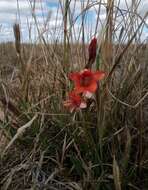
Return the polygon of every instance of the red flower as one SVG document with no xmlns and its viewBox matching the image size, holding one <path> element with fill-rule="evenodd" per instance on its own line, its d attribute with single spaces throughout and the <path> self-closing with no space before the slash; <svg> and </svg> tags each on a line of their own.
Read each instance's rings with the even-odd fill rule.
<svg viewBox="0 0 148 190">
<path fill-rule="evenodd" d="M 85 101 L 81 99 L 81 97 L 73 91 L 69 93 L 69 99 L 65 101 L 64 102 L 64 106 L 70 109 L 71 112 L 73 112 L 73 111 L 78 109 L 81 108 L 86 108 L 87 106 Z"/>
<path fill-rule="evenodd" d="M 94 37 L 91 41 L 88 48 L 89 56 L 89 61 L 87 62 L 94 62 L 96 57 L 97 43 L 97 39 Z"/>
<path fill-rule="evenodd" d="M 83 93 L 90 92 L 92 93 L 96 91 L 97 87 L 97 81 L 98 81 L 104 78 L 105 74 L 103 71 L 99 71 L 93 72 L 89 69 L 85 69 L 81 72 L 71 73 L 69 76 L 69 77 L 73 82 L 74 80 L 75 88 L 76 89 L 74 89 L 76 93 Z"/>
</svg>

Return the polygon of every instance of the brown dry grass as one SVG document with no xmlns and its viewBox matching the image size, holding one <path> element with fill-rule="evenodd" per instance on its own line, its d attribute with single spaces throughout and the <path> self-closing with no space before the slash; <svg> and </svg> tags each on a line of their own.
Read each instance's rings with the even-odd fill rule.
<svg viewBox="0 0 148 190">
<path fill-rule="evenodd" d="M 42 173 L 48 162 L 50 163 L 49 170 L 49 181 L 53 181 L 53 188 L 62 189 L 70 188 L 75 189 L 81 189 L 81 186 L 72 181 L 67 183 L 62 177 L 66 178 L 67 169 L 61 165 L 55 166 L 50 160 L 54 162 L 58 162 L 59 157 L 53 148 L 51 155 L 46 158 L 47 148 L 50 144 L 47 139 L 46 139 L 49 144 L 44 145 L 46 149 L 41 150 L 40 138 L 46 134 L 46 138 L 50 139 L 52 146 L 56 146 L 59 150 L 58 143 L 63 141 L 64 136 L 63 131 L 65 127 L 60 129 L 55 126 L 57 121 L 64 122 L 66 126 L 74 124 L 68 124 L 68 119 L 65 123 L 63 114 L 68 114 L 61 110 L 62 104 L 62 93 L 61 84 L 63 81 L 58 77 L 61 70 L 61 66 L 57 66 L 62 63 L 60 50 L 62 46 L 60 45 L 56 47 L 53 55 L 47 53 L 55 47 L 50 44 L 46 50 L 42 45 L 33 46 L 25 44 L 22 45 L 23 52 L 22 54 L 24 63 L 28 63 L 28 57 L 30 57 L 30 52 L 32 52 L 31 59 L 31 64 L 28 71 L 27 86 L 25 89 L 20 80 L 20 73 L 22 76 L 22 71 L 17 63 L 17 55 L 14 54 L 15 50 L 14 44 L 10 43 L 0 45 L 1 51 L 1 88 L 1 124 L 3 123 L 6 128 L 8 124 L 7 134 L 4 128 L 1 129 L 1 152 L 8 144 L 8 142 L 14 132 L 21 126 L 25 124 L 29 118 L 37 112 L 39 115 L 39 121 L 35 124 L 40 126 L 39 129 L 35 128 L 37 134 L 29 137 L 32 139 L 25 140 L 26 136 L 23 135 L 23 144 L 18 145 L 18 142 L 14 142 L 7 152 L 7 156 L 1 163 L 3 167 L 3 171 L 1 174 L 1 186 L 4 182 L 3 189 L 21 189 L 28 188 L 35 185 L 35 189 L 42 184 L 36 181 L 37 179 L 33 177 L 35 172 L 39 173 L 44 178 L 45 173 Z M 147 118 L 148 110 L 147 97 L 136 108 L 130 108 L 129 101 L 133 105 L 140 100 L 142 96 L 137 88 L 143 88 L 143 92 L 140 92 L 144 95 L 146 91 L 147 82 L 139 86 L 142 83 L 139 81 L 146 81 L 147 77 L 146 57 L 148 49 L 146 45 L 138 45 L 140 46 L 131 45 L 131 46 L 122 59 L 126 60 L 123 65 L 119 65 L 113 75 L 113 78 L 110 82 L 110 90 L 113 93 L 107 95 L 108 99 L 105 106 L 106 112 L 111 112 L 106 123 L 111 131 L 114 129 L 113 136 L 108 135 L 112 138 L 117 135 L 120 146 L 125 146 L 126 159 L 129 159 L 128 147 L 132 142 L 134 146 L 139 146 L 139 136 L 142 129 L 142 147 L 135 148 L 134 152 L 137 148 L 136 164 L 140 158 L 141 169 L 146 166 L 148 152 L 145 146 L 147 143 L 147 130 L 148 122 Z M 74 45 L 70 47 L 74 56 L 73 52 L 82 53 L 77 49 L 81 49 L 81 45 Z M 79 65 L 81 61 L 79 56 L 76 55 L 72 58 L 82 69 L 83 65 Z M 125 46 L 116 46 L 116 51 L 120 54 Z M 122 87 L 124 92 L 119 88 L 125 79 L 126 87 Z M 26 181 L 17 184 L 16 185 L 17 179 Z M 118 100 L 119 96 L 122 102 L 127 102 L 126 108 L 124 104 Z M 57 179 L 53 176 L 60 176 L 60 181 L 56 181 Z M 43 181 L 45 189 L 45 183 L 50 187 L 47 181 Z M 72 142 L 64 142 L 69 144 L 73 143 L 73 139 Z M 34 143 L 28 144 L 30 140 Z M 58 100 L 54 100 L 57 95 Z M 118 94 L 114 97 L 112 94 Z M 105 64 L 103 68 L 107 68 Z M 131 69 L 135 69 L 134 73 Z M 59 107 L 56 102 L 56 101 L 58 101 Z M 134 48 L 135 52 L 132 54 Z M 47 55 L 45 59 L 44 54 Z M 140 71 L 138 68 L 140 65 Z M 62 171 L 64 168 L 64 174 Z M 114 167 L 116 167 L 117 162 Z"/>
</svg>

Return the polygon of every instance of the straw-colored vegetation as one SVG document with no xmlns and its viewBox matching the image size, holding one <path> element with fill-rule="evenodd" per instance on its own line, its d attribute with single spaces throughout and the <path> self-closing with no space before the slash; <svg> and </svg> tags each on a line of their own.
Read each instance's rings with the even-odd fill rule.
<svg viewBox="0 0 148 190">
<path fill-rule="evenodd" d="M 83 9 L 78 17 L 74 18 L 74 5 L 77 1 L 59 1 L 59 8 L 62 12 L 63 16 L 63 41 L 50 44 L 39 29 L 37 21 L 35 22 L 38 30 L 40 44 L 21 44 L 20 24 L 14 24 L 14 31 L 15 43 L 2 43 L 0 46 L 0 151 L 1 155 L 0 166 L 0 186 L 2 190 L 21 190 L 25 189 L 56 190 L 138 190 L 148 190 L 148 150 L 147 146 L 148 142 L 148 84 L 148 44 L 143 40 L 142 31 L 148 27 L 146 23 L 148 13 L 142 16 L 138 14 L 138 7 L 143 0 L 133 0 L 131 6 L 127 7 L 127 11 L 120 10 L 113 0 L 108 0 L 105 4 L 102 0 L 98 1 L 80 1 Z M 105 71 L 106 75 L 104 79 L 99 82 L 99 87 L 95 93 L 94 98 L 90 100 L 88 107 L 84 109 L 70 113 L 64 106 L 63 103 L 67 98 L 69 91 L 73 89 L 73 84 L 68 77 L 69 72 L 82 71 L 88 63 L 88 43 L 85 42 L 88 38 L 90 42 L 94 35 L 97 39 L 98 46 L 96 60 L 88 66 L 94 71 L 99 69 Z M 95 33 L 88 32 L 85 28 L 85 21 L 88 11 L 97 5 L 96 11 L 97 19 L 95 26 Z M 99 16 L 102 5 L 104 7 L 107 15 L 105 20 L 101 26 Z M 83 19 L 78 23 L 81 30 L 77 30 L 76 21 L 80 16 Z M 69 4 L 73 2 L 73 10 Z M 34 20 L 36 20 L 34 13 L 33 16 Z"/>
</svg>

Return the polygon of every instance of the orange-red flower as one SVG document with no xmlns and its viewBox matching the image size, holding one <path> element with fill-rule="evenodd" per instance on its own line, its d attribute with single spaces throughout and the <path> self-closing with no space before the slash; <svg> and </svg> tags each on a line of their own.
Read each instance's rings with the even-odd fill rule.
<svg viewBox="0 0 148 190">
<path fill-rule="evenodd" d="M 69 99 L 65 101 L 64 102 L 64 106 L 70 109 L 71 113 L 72 112 L 75 110 L 82 108 L 86 108 L 87 106 L 86 102 L 83 100 L 82 99 L 80 96 L 73 91 L 69 93 Z"/>
<path fill-rule="evenodd" d="M 83 71 L 79 72 L 71 73 L 69 76 L 69 77 L 73 82 L 74 80 L 75 88 L 76 89 L 74 89 L 76 93 L 83 93 L 90 92 L 92 93 L 96 91 L 97 87 L 97 81 L 98 81 L 104 78 L 105 77 L 105 73 L 102 71 L 96 71 L 94 72 L 89 69 L 84 69 Z"/>
</svg>

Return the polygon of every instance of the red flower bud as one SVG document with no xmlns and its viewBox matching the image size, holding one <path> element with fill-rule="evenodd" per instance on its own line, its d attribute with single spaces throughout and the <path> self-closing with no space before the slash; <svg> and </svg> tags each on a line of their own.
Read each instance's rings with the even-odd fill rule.
<svg viewBox="0 0 148 190">
<path fill-rule="evenodd" d="M 97 39 L 94 37 L 91 41 L 88 48 L 89 55 L 89 59 L 88 62 L 91 63 L 89 62 L 93 63 L 94 62 L 96 57 L 97 43 Z"/>
</svg>

